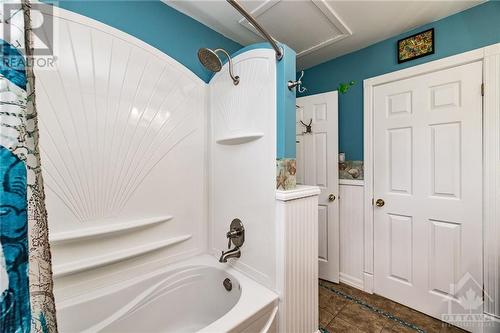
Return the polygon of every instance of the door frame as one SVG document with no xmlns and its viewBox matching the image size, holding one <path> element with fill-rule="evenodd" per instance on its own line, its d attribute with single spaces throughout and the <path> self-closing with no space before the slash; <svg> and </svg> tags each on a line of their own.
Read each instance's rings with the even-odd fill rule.
<svg viewBox="0 0 500 333">
<path fill-rule="evenodd" d="M 500 43 L 478 49 L 378 76 L 364 80 L 364 178 L 365 182 L 364 205 L 364 290 L 370 293 L 374 291 L 374 223 L 373 191 L 374 187 L 373 171 L 373 92 L 375 87 L 380 85 L 478 61 L 483 61 L 483 82 L 484 86 L 483 101 L 483 244 L 483 278 L 484 290 L 492 299 L 484 298 L 484 313 L 500 315 L 500 271 L 500 267 L 495 263 L 500 254 L 500 210 L 494 207 L 500 207 L 500 86 Z"/>
</svg>

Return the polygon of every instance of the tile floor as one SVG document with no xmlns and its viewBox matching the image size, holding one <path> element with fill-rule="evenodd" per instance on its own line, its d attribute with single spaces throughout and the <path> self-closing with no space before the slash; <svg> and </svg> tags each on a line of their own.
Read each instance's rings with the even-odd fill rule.
<svg viewBox="0 0 500 333">
<path fill-rule="evenodd" d="M 319 311 L 320 327 L 323 332 L 332 333 L 394 333 L 464 333 L 464 330 L 451 326 L 417 311 L 380 296 L 369 294 L 345 284 L 336 284 L 320 279 L 319 286 Z"/>
</svg>

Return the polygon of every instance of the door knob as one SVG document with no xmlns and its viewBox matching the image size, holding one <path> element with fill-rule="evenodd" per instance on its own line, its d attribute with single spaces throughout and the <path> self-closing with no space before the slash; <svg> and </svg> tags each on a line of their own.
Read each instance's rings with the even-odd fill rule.
<svg viewBox="0 0 500 333">
<path fill-rule="evenodd" d="M 335 201 L 336 197 L 334 194 L 329 194 L 329 197 L 328 198 L 330 202 L 331 202 Z"/>
<path fill-rule="evenodd" d="M 375 203 L 377 207 L 381 207 L 384 206 L 385 203 L 383 199 L 377 199 Z"/>
</svg>

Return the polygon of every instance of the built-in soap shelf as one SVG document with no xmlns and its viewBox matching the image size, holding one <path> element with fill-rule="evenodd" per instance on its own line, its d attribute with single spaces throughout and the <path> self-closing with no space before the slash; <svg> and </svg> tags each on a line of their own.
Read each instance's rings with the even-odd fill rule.
<svg viewBox="0 0 500 333">
<path fill-rule="evenodd" d="M 99 256 L 94 256 L 87 258 L 67 263 L 55 265 L 53 267 L 53 276 L 57 278 L 85 271 L 107 265 L 128 259 L 154 251 L 186 241 L 193 236 L 188 234 L 168 239 L 135 247 L 117 251 Z"/>
<path fill-rule="evenodd" d="M 255 132 L 253 133 L 247 133 L 230 136 L 224 137 L 216 140 L 216 143 L 223 145 L 237 145 L 246 143 L 257 140 L 263 137 L 264 133 L 259 132 Z"/>
<path fill-rule="evenodd" d="M 49 235 L 49 242 L 53 245 L 68 242 L 74 242 L 90 238 L 100 237 L 116 233 L 120 233 L 130 231 L 134 229 L 146 227 L 165 222 L 173 219 L 173 216 L 168 215 L 166 216 L 161 216 L 157 217 L 133 220 L 120 223 L 116 223 L 82 229 L 73 231 L 59 232 Z"/>
</svg>

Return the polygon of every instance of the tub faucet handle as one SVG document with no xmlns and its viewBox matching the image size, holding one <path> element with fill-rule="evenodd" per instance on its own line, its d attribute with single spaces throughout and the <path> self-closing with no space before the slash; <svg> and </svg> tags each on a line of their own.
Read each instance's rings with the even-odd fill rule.
<svg viewBox="0 0 500 333">
<path fill-rule="evenodd" d="M 231 246 L 231 243 L 233 243 L 235 247 L 240 247 L 242 246 L 244 242 L 245 230 L 241 220 L 234 218 L 230 225 L 230 229 L 226 234 L 227 239 L 228 237 L 228 250 Z"/>
<path fill-rule="evenodd" d="M 242 222 L 236 218 L 231 222 L 229 231 L 225 234 L 228 239 L 228 251 L 223 251 L 219 260 L 221 262 L 227 262 L 227 258 L 240 258 L 241 254 L 240 248 L 244 242 L 245 231 Z M 232 242 L 235 248 L 231 249 L 231 244 Z"/>
</svg>

